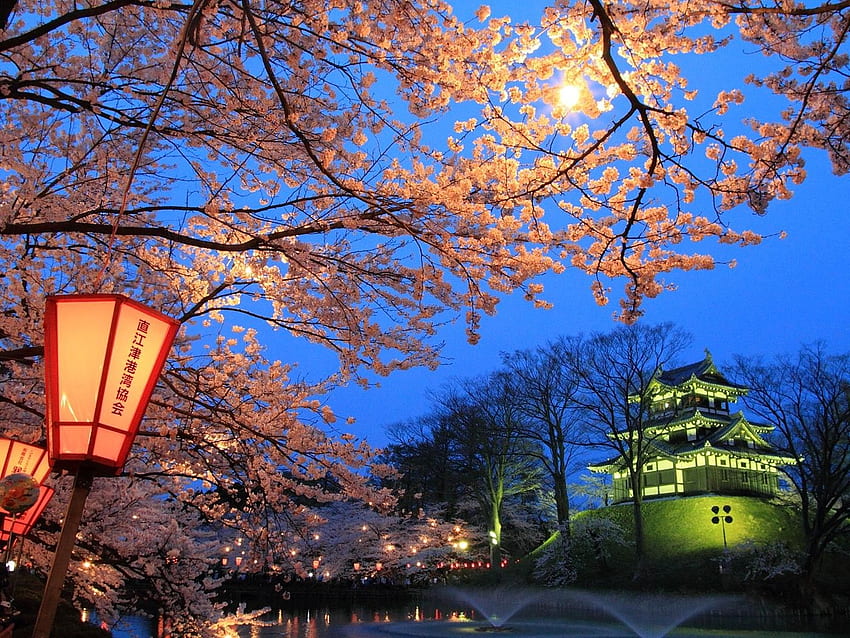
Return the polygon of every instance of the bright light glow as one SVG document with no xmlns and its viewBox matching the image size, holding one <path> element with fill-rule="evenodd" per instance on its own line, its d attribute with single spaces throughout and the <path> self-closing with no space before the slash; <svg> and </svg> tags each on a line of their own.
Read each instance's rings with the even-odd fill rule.
<svg viewBox="0 0 850 638">
<path fill-rule="evenodd" d="M 565 84 L 559 90 L 559 102 L 560 106 L 570 109 L 577 105 L 581 96 L 581 88 L 575 85 Z"/>
</svg>

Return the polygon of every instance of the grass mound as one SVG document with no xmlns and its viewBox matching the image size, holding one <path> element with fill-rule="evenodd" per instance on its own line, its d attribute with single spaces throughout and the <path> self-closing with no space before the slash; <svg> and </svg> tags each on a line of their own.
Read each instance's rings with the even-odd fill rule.
<svg viewBox="0 0 850 638">
<path fill-rule="evenodd" d="M 793 550 L 801 547 L 802 541 L 799 522 L 793 510 L 779 503 L 753 497 L 705 495 L 701 496 L 650 500 L 642 504 L 645 544 L 645 557 L 640 578 L 635 581 L 634 529 L 633 510 L 630 502 L 579 513 L 574 520 L 587 522 L 589 518 L 609 519 L 622 529 L 625 542 L 614 544 L 608 541 L 604 548 L 574 554 L 579 585 L 589 587 L 641 588 L 650 585 L 655 588 L 685 591 L 707 591 L 745 587 L 747 575 L 736 565 L 737 571 L 721 571 L 724 556 L 747 547 L 752 553 L 782 543 Z"/>
</svg>

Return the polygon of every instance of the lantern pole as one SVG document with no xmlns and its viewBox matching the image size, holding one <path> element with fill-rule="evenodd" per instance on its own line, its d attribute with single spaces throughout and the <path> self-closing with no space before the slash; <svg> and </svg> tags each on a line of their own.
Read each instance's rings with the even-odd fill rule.
<svg viewBox="0 0 850 638">
<path fill-rule="evenodd" d="M 12 547 L 15 539 L 14 534 L 10 531 L 7 541 L 4 559 L 3 560 L 3 565 L 6 566 L 10 560 L 12 551 Z M 5 517 L 0 517 L 0 526 L 4 521 Z M 14 525 L 14 520 L 18 515 L 12 515 Z"/>
<path fill-rule="evenodd" d="M 85 503 L 91 488 L 94 474 L 92 469 L 83 465 L 76 472 L 71 496 L 41 602 L 32 638 L 49 638 L 53 625 L 58 604 L 74 546 Z"/>
</svg>

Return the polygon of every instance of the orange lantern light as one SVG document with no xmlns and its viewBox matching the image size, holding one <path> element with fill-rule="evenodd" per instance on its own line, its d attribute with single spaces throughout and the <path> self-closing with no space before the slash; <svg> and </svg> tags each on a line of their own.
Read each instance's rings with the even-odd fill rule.
<svg viewBox="0 0 850 638">
<path fill-rule="evenodd" d="M 30 507 L 20 514 L 16 516 L 11 516 L 7 515 L 2 518 L 2 528 L 0 528 L 0 542 L 5 542 L 9 540 L 12 535 L 24 536 L 30 532 L 48 504 L 54 493 L 54 489 L 43 485 L 39 486 L 39 496 L 35 504 Z"/>
<path fill-rule="evenodd" d="M 142 418 L 180 323 L 119 294 L 84 295 L 51 296 L 46 299 L 44 325 L 45 396 L 48 457 L 56 470 L 69 470 L 75 474 L 73 488 L 33 632 L 33 638 L 49 638 L 85 502 L 95 475 L 118 475 L 122 471 Z"/>
<path fill-rule="evenodd" d="M 120 294 L 49 296 L 46 301 L 45 320 L 46 427 L 49 456 L 55 468 L 75 470 L 84 464 L 97 474 L 114 475 L 121 473 L 142 418 L 179 326 L 177 321 L 150 309 Z"/>
<path fill-rule="evenodd" d="M 0 437 L 0 478 L 19 473 L 29 474 L 41 486 L 51 469 L 47 451 L 45 448 L 6 438 Z"/>
</svg>

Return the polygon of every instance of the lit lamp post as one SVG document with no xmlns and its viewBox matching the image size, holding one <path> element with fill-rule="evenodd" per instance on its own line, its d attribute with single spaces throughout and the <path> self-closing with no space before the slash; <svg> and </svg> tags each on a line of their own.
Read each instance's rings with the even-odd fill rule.
<svg viewBox="0 0 850 638">
<path fill-rule="evenodd" d="M 727 538 L 725 528 L 726 524 L 731 524 L 733 521 L 733 517 L 729 514 L 731 511 L 731 506 L 725 505 L 721 507 L 717 506 L 712 506 L 711 510 L 713 515 L 711 520 L 713 524 L 720 524 L 722 530 L 722 534 L 724 549 L 725 551 L 727 548 Z"/>
<path fill-rule="evenodd" d="M 44 325 L 46 424 L 48 452 L 55 470 L 67 470 L 75 475 L 73 488 L 36 622 L 33 638 L 49 638 L 85 502 L 94 476 L 114 476 L 121 473 L 151 395 L 179 327 L 178 322 L 121 295 L 119 294 L 51 296 L 47 298 Z"/>
</svg>

